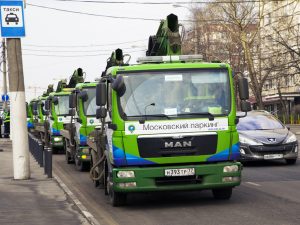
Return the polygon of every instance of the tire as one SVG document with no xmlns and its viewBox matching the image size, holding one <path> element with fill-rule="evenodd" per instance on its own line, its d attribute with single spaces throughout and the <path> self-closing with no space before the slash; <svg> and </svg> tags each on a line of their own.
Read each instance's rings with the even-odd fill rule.
<svg viewBox="0 0 300 225">
<path fill-rule="evenodd" d="M 75 166 L 77 170 L 82 172 L 83 170 L 83 165 L 82 161 L 80 161 L 77 157 L 77 155 L 75 155 L 75 161 L 74 159 L 75 163 Z"/>
<path fill-rule="evenodd" d="M 100 186 L 100 181 L 98 180 L 93 180 L 94 186 L 96 188 Z M 98 177 L 98 174 L 95 169 L 93 172 L 93 177 Z M 94 165 L 94 160 L 92 156 L 91 157 L 91 163 L 92 163 L 91 167 L 95 166 Z"/>
<path fill-rule="evenodd" d="M 74 162 L 71 160 L 70 154 L 67 150 L 65 153 L 65 159 L 67 164 L 70 164 Z"/>
<path fill-rule="evenodd" d="M 297 159 L 297 158 L 293 159 L 284 159 L 286 160 L 286 164 L 289 165 L 294 165 L 296 163 Z"/>
<path fill-rule="evenodd" d="M 113 189 L 113 181 L 110 179 L 112 179 L 108 172 L 107 174 L 106 172 L 106 180 L 105 184 L 106 184 L 105 188 L 107 193 L 109 197 L 109 200 L 112 206 L 115 207 L 126 205 L 127 195 L 126 193 L 116 192 Z"/>
<path fill-rule="evenodd" d="M 79 160 L 77 156 L 75 156 L 75 166 L 77 170 L 82 172 L 87 171 L 88 171 L 88 170 L 90 167 L 90 163 L 88 162 L 84 162 L 80 160 Z"/>
<path fill-rule="evenodd" d="M 231 187 L 229 188 L 213 189 L 212 190 L 213 195 L 215 199 L 222 200 L 227 200 L 231 198 L 232 193 L 232 189 Z"/>
</svg>

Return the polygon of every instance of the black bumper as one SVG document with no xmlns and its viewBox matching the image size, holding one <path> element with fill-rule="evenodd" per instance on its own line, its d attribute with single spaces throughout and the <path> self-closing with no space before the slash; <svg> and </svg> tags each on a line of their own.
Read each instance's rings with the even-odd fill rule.
<svg viewBox="0 0 300 225">
<path fill-rule="evenodd" d="M 298 157 L 298 144 L 297 142 L 293 142 L 293 143 L 277 145 L 258 145 L 254 146 L 246 145 L 241 144 L 240 149 L 241 155 L 240 160 L 243 161 L 257 161 L 264 160 L 285 159 L 294 159 Z M 272 158 L 272 156 L 276 156 L 277 154 L 277 156 L 282 155 L 282 157 Z"/>
</svg>

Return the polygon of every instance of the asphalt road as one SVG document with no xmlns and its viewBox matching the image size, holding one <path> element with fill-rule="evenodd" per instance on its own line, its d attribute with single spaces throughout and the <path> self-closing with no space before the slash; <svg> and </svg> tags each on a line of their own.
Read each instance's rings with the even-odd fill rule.
<svg viewBox="0 0 300 225">
<path fill-rule="evenodd" d="M 248 164 L 244 167 L 242 185 L 234 189 L 232 197 L 229 201 L 214 200 L 210 191 L 177 192 L 165 193 L 132 194 L 128 196 L 128 205 L 123 207 L 113 207 L 109 204 L 107 196 L 104 195 L 103 189 L 95 188 L 87 172 L 78 172 L 72 164 L 66 164 L 63 155 L 54 155 L 54 171 L 63 181 L 96 219 L 103 225 L 117 224 L 132 225 L 196 225 L 203 224 L 207 225 L 224 224 L 232 225 L 236 224 L 241 225 L 255 224 L 268 225 L 283 225 L 300 224 L 300 159 L 296 165 L 289 166 L 280 161 Z"/>
</svg>

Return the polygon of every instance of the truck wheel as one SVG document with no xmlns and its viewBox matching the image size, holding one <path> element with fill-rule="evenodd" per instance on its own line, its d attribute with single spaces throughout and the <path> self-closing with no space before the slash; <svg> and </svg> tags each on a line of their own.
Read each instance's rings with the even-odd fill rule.
<svg viewBox="0 0 300 225">
<path fill-rule="evenodd" d="M 73 162 L 71 158 L 70 154 L 67 149 L 67 143 L 65 137 L 63 140 L 63 147 L 65 151 L 65 159 L 67 164 L 71 164 Z"/>
<path fill-rule="evenodd" d="M 286 163 L 289 165 L 294 165 L 296 163 L 297 159 L 286 159 Z"/>
<path fill-rule="evenodd" d="M 212 189 L 212 192 L 215 199 L 227 200 L 231 198 L 232 193 L 232 189 L 231 187 L 229 188 L 224 188 L 216 189 Z"/>
<path fill-rule="evenodd" d="M 88 171 L 88 170 L 90 166 L 89 162 L 85 162 L 81 161 L 75 154 L 75 166 L 77 170 L 82 172 L 84 171 Z"/>
<path fill-rule="evenodd" d="M 67 150 L 65 153 L 65 157 L 67 164 L 71 164 L 73 162 L 70 156 L 70 154 Z"/>
<path fill-rule="evenodd" d="M 75 166 L 78 171 L 83 171 L 83 165 L 82 161 L 79 160 L 76 154 L 75 157 Z"/>
<path fill-rule="evenodd" d="M 106 189 L 105 187 L 107 194 L 108 192 L 109 200 L 112 206 L 116 207 L 125 205 L 126 203 L 127 196 L 126 193 L 115 192 L 113 189 L 113 182 L 111 177 L 108 172 L 106 175 Z"/>
</svg>

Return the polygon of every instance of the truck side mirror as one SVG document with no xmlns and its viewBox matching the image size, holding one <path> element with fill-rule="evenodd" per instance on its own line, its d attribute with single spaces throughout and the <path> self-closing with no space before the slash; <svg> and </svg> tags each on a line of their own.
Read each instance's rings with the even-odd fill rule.
<svg viewBox="0 0 300 225">
<path fill-rule="evenodd" d="M 251 106 L 250 102 L 246 101 L 247 100 L 242 100 L 241 103 L 241 111 L 243 112 L 247 112 L 251 111 Z"/>
<path fill-rule="evenodd" d="M 243 77 L 244 78 L 239 78 L 238 81 L 239 92 L 239 96 L 242 101 L 245 100 L 249 99 L 249 94 L 248 81 L 247 79 Z"/>
<path fill-rule="evenodd" d="M 69 96 L 69 107 L 70 109 L 74 109 L 76 106 L 76 95 L 77 94 L 73 93 Z"/>
<path fill-rule="evenodd" d="M 48 111 L 50 110 L 50 101 L 48 98 L 45 102 L 45 110 Z"/>
<path fill-rule="evenodd" d="M 107 95 L 106 84 L 102 82 L 101 82 L 97 84 L 96 89 L 96 105 L 99 106 L 104 106 L 106 105 Z"/>
<path fill-rule="evenodd" d="M 96 110 L 96 118 L 98 119 L 102 118 L 106 118 L 107 114 L 107 109 L 104 107 L 102 106 Z"/>
<path fill-rule="evenodd" d="M 83 91 L 79 93 L 79 96 L 82 100 L 84 102 L 88 100 L 88 95 L 86 91 Z"/>
<path fill-rule="evenodd" d="M 112 88 L 115 92 L 116 90 L 117 95 L 120 97 L 122 97 L 124 94 L 126 90 L 126 86 L 125 85 L 123 76 L 119 76 L 114 80 L 113 80 L 112 84 Z"/>
<path fill-rule="evenodd" d="M 28 107 L 28 102 L 26 102 L 26 117 L 29 118 Z"/>
<path fill-rule="evenodd" d="M 37 102 L 33 102 L 33 109 L 34 111 L 38 110 L 38 103 Z"/>
<path fill-rule="evenodd" d="M 74 108 L 70 108 L 69 111 L 69 115 L 71 116 L 75 116 L 75 109 Z"/>
<path fill-rule="evenodd" d="M 54 105 L 57 105 L 58 103 L 58 97 L 56 96 L 54 96 L 52 102 L 53 100 Z"/>
</svg>

